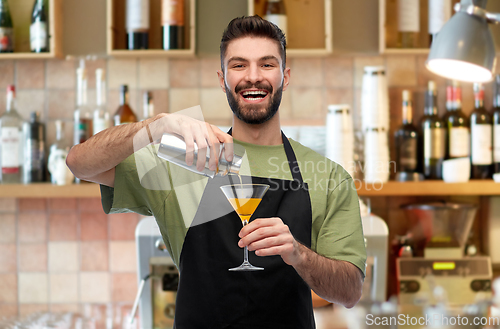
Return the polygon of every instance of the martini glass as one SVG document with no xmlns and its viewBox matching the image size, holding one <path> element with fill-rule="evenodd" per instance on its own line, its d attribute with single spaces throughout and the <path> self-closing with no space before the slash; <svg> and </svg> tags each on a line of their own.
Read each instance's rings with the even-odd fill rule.
<svg viewBox="0 0 500 329">
<path fill-rule="evenodd" d="M 235 184 L 233 185 L 226 185 L 220 187 L 222 191 L 242 221 L 243 226 L 247 225 L 251 217 L 260 203 L 264 195 L 269 188 L 269 185 L 261 184 Z M 248 262 L 248 249 L 246 245 L 244 248 L 244 262 L 239 266 L 228 270 L 231 271 L 245 271 L 264 270 L 264 268 L 254 266 Z"/>
</svg>

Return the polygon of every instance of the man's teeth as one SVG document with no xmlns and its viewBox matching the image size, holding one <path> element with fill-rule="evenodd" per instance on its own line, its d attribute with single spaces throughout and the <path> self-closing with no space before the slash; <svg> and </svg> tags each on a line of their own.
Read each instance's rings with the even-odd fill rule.
<svg viewBox="0 0 500 329">
<path fill-rule="evenodd" d="M 246 99 L 253 100 L 261 99 L 267 95 L 267 92 L 263 91 L 244 91 L 242 94 Z"/>
</svg>

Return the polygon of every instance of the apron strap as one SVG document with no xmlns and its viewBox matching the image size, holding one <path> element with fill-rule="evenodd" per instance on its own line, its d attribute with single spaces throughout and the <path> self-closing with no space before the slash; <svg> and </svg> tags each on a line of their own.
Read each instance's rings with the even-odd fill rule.
<svg viewBox="0 0 500 329">
<path fill-rule="evenodd" d="M 290 170 L 294 181 L 298 182 L 300 186 L 303 186 L 303 179 L 296 158 L 290 143 L 284 133 L 281 130 L 283 145 L 284 143 L 285 154 L 286 154 L 289 165 Z M 227 133 L 232 136 L 232 129 L 231 127 Z"/>
</svg>

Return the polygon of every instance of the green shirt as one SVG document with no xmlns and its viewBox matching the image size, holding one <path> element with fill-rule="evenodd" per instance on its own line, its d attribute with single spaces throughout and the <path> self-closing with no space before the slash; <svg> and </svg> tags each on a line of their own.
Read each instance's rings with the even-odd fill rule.
<svg viewBox="0 0 500 329">
<path fill-rule="evenodd" d="M 209 178 L 197 175 L 157 157 L 157 146 L 147 146 L 133 154 L 116 167 L 114 187 L 101 186 L 102 203 L 105 213 L 133 212 L 155 217 L 168 250 L 175 264 L 179 264 L 184 239 L 196 212 L 204 190 Z M 357 194 L 352 178 L 341 166 L 306 147 L 290 139 L 291 146 L 296 156 L 304 182 L 308 183 L 312 212 L 311 249 L 326 257 L 350 262 L 365 272 L 366 254 Z M 244 147 L 246 151 L 240 174 L 259 177 L 292 180 L 291 174 L 283 145 L 265 146 L 250 144 L 234 140 L 234 142 Z"/>
</svg>

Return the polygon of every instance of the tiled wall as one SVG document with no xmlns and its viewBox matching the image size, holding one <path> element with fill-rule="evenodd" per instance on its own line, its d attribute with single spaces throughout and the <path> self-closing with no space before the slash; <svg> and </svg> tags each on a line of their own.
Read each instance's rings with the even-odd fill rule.
<svg viewBox="0 0 500 329">
<path fill-rule="evenodd" d="M 26 314 L 39 310 L 79 310 L 84 302 L 96 303 L 132 301 L 137 290 L 134 230 L 140 216 L 134 214 L 106 215 L 101 210 L 100 199 L 0 199 L 0 315 Z M 353 108 L 355 122 L 359 125 L 359 108 L 363 67 L 367 65 L 386 65 L 391 103 L 391 129 L 395 129 L 400 123 L 401 90 L 408 88 L 414 92 L 414 110 L 417 121 L 423 112 L 423 96 L 428 79 L 435 79 L 438 84 L 440 113 L 444 112 L 446 82 L 431 75 L 424 67 L 426 55 L 356 57 L 290 58 L 288 64 L 292 68 L 290 88 L 284 93 L 280 114 L 284 124 L 324 124 L 328 104 L 349 103 Z M 120 84 L 128 84 L 131 89 L 131 103 L 138 115 L 142 112 L 141 95 L 144 90 L 152 90 L 156 112 L 174 112 L 200 103 L 207 121 L 222 125 L 230 125 L 231 113 L 224 94 L 219 87 L 216 71 L 219 67 L 219 59 L 215 57 L 187 59 L 100 59 L 87 62 L 89 78 L 89 104 L 95 104 L 95 68 L 105 68 L 108 87 L 108 107 L 111 113 L 118 107 L 118 89 Z M 47 124 L 47 143 L 51 144 L 55 137 L 54 119 L 66 120 L 66 136 L 72 137 L 72 118 L 75 100 L 75 72 L 78 62 L 74 60 L 1 60 L 0 65 L 0 114 L 5 111 L 5 88 L 9 83 L 17 86 L 17 108 L 25 119 L 31 111 L 40 111 L 42 120 Z M 469 113 L 473 106 L 472 88 L 469 84 L 464 86 L 464 110 Z M 486 88 L 486 105 L 491 106 L 491 87 Z"/>
<path fill-rule="evenodd" d="M 129 302 L 134 300 L 137 288 L 134 231 L 139 219 L 137 214 L 123 214 L 107 215 L 103 213 L 99 198 L 30 199 L 26 198 L 16 199 L 2 198 L 0 202 L 0 317 L 6 315 L 27 314 L 37 311 L 81 311 L 83 303 Z"/>
</svg>

